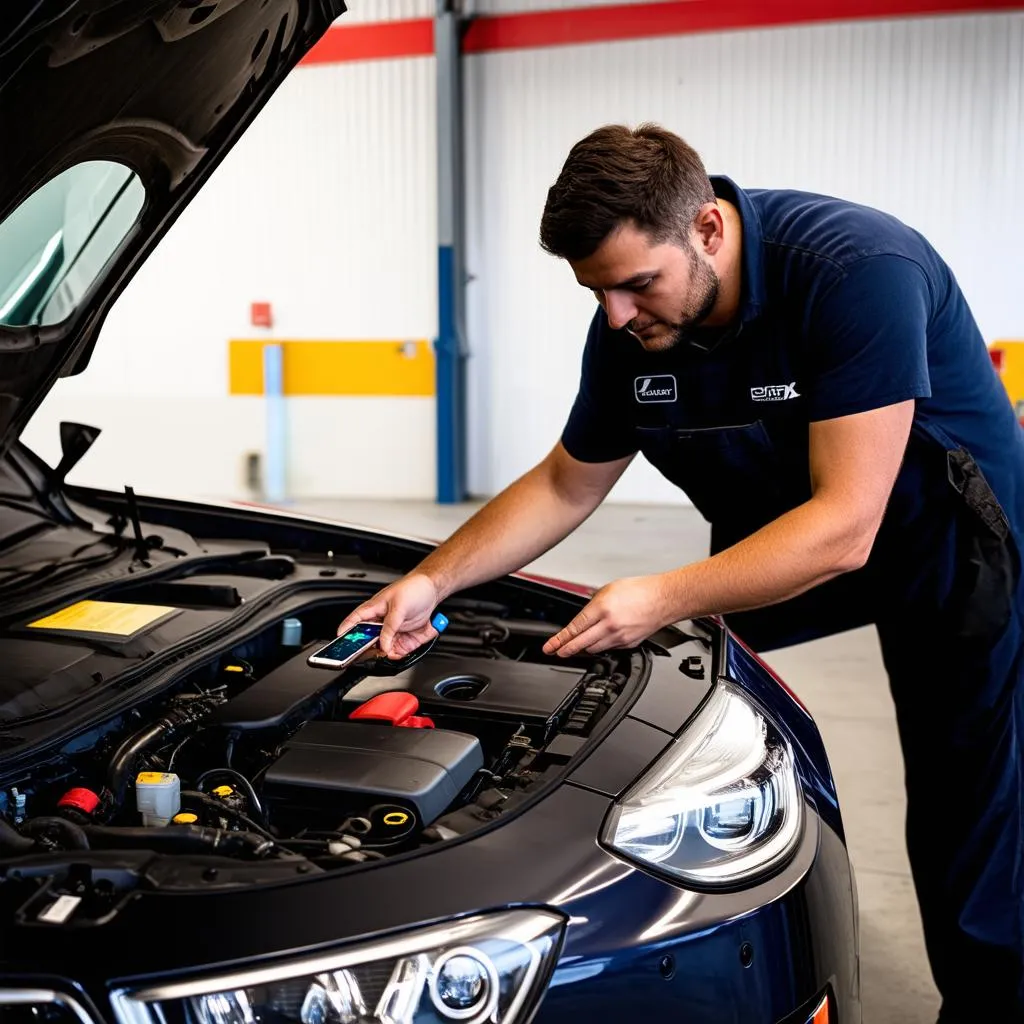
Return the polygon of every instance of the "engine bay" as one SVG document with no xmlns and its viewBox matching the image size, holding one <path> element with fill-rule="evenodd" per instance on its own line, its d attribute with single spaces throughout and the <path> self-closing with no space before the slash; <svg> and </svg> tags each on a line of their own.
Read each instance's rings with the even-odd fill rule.
<svg viewBox="0 0 1024 1024">
<path fill-rule="evenodd" d="M 527 802 L 560 778 L 636 673 L 639 655 L 625 651 L 561 660 L 542 654 L 542 644 L 560 625 L 541 620 L 533 609 L 462 599 L 445 604 L 450 626 L 410 665 L 375 655 L 339 671 L 310 665 L 308 655 L 334 636 L 338 624 L 376 584 L 362 581 L 363 594 L 351 595 L 314 566 L 292 566 L 288 600 L 271 600 L 274 571 L 235 576 L 195 574 L 190 580 L 136 586 L 94 602 L 89 614 L 115 614 L 104 605 L 141 609 L 146 625 L 123 635 L 68 628 L 70 611 L 20 625 L 0 637 L 0 655 L 10 668 L 0 704 L 0 861 L 8 864 L 48 855 L 130 851 L 251 861 L 300 861 L 318 871 L 377 861 L 470 834 Z M 263 607 L 244 637 L 228 644 L 203 643 L 203 634 L 248 605 Z M 50 732 L 83 704 L 93 709 L 87 725 L 49 744 L 29 744 L 34 729 Z M 127 708 L 98 721 L 102 706 Z"/>
</svg>

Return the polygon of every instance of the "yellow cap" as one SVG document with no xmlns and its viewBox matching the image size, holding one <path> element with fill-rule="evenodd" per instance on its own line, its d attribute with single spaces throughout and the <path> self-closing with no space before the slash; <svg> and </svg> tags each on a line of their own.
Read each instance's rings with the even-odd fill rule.
<svg viewBox="0 0 1024 1024">
<path fill-rule="evenodd" d="M 233 664 L 229 664 L 224 667 L 225 671 L 229 672 L 238 673 L 242 673 L 245 671 L 243 667 L 239 665 Z"/>
<path fill-rule="evenodd" d="M 198 820 L 198 815 L 190 812 L 181 812 L 172 819 L 175 824 L 195 824 Z"/>
<path fill-rule="evenodd" d="M 232 787 L 228 785 L 223 785 L 217 787 L 212 791 L 214 795 L 223 798 L 233 795 L 234 791 Z"/>
<path fill-rule="evenodd" d="M 153 785 L 166 784 L 176 777 L 172 774 L 157 772 L 142 772 L 137 775 L 136 782 L 137 785 Z"/>
</svg>

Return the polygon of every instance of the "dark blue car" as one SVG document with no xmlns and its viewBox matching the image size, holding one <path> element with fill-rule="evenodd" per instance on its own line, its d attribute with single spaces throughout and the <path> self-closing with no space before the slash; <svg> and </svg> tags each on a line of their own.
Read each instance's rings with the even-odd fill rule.
<svg viewBox="0 0 1024 1024">
<path fill-rule="evenodd" d="M 340 3 L 246 0 L 211 5 L 65 2 L 4 12 L 0 41 L 0 97 L 7 137 L 0 174 L 0 1020 L 5 1024 L 521 1024 L 527 1020 L 684 1021 L 688 1024 L 858 1024 L 860 1017 L 855 889 L 830 769 L 815 725 L 799 701 L 717 621 L 678 622 L 633 649 L 555 660 L 541 646 L 586 603 L 585 589 L 521 573 L 456 595 L 440 608 L 449 623 L 433 645 L 396 664 L 365 654 L 334 669 L 309 662 L 350 610 L 422 559 L 427 543 L 251 507 L 205 505 L 67 486 L 65 478 L 99 433 L 85 424 L 62 424 L 63 460 L 51 468 L 20 443 L 21 430 L 57 377 L 84 370 L 111 302 L 277 85 L 341 11 Z"/>
</svg>

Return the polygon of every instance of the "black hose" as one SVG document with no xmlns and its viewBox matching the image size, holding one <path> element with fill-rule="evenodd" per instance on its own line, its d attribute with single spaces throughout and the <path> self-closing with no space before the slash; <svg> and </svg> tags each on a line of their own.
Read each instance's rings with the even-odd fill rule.
<svg viewBox="0 0 1024 1024">
<path fill-rule="evenodd" d="M 272 841 L 276 841 L 276 837 L 260 824 L 254 821 L 242 812 L 235 809 L 217 799 L 197 791 L 181 791 L 181 798 L 183 802 L 187 801 L 201 805 L 219 816 L 230 817 L 240 822 L 249 830 Z"/>
<path fill-rule="evenodd" d="M 29 820 L 21 829 L 25 835 L 32 836 L 38 833 L 52 832 L 61 833 L 61 838 L 65 847 L 72 849 L 86 850 L 90 849 L 90 845 L 85 828 L 63 818 L 55 817 L 42 817 Z"/>
<path fill-rule="evenodd" d="M 266 826 L 266 815 L 262 804 L 249 780 L 239 772 L 230 768 L 215 768 L 202 773 L 196 781 L 196 790 L 203 792 L 203 783 L 212 776 L 223 775 L 232 778 L 244 792 L 252 808 L 257 814 L 260 821 Z"/>
<path fill-rule="evenodd" d="M 224 830 L 188 824 L 153 827 L 86 826 L 84 831 L 97 847 L 131 849 L 140 848 L 181 853 L 210 852 L 215 851 L 227 854 L 240 854 L 253 857 L 263 857 L 273 850 L 274 844 L 271 840 L 249 833 Z"/>
<path fill-rule="evenodd" d="M 126 738 L 114 754 L 108 769 L 108 785 L 113 797 L 114 807 L 119 808 L 123 802 L 138 759 L 145 750 L 159 742 L 166 743 L 172 741 L 183 726 L 190 723 L 191 719 L 172 712 Z"/>
<path fill-rule="evenodd" d="M 239 730 L 232 730 L 229 734 L 227 739 L 225 751 L 225 764 L 230 767 L 239 735 Z"/>
<path fill-rule="evenodd" d="M 36 844 L 34 840 L 25 836 L 20 833 L 4 819 L 0 817 L 0 852 L 23 853 L 35 848 Z"/>
</svg>

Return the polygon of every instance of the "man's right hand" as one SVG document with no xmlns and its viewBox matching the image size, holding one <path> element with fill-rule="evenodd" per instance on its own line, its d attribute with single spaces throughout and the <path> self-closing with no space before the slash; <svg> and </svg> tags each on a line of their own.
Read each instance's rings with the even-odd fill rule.
<svg viewBox="0 0 1024 1024">
<path fill-rule="evenodd" d="M 352 611 L 340 625 L 336 635 L 342 635 L 359 622 L 383 622 L 379 644 L 380 650 L 391 659 L 399 659 L 406 656 L 437 635 L 438 631 L 431 625 L 431 619 L 439 599 L 437 589 L 430 577 L 423 573 L 413 573 L 398 580 Z"/>
</svg>

